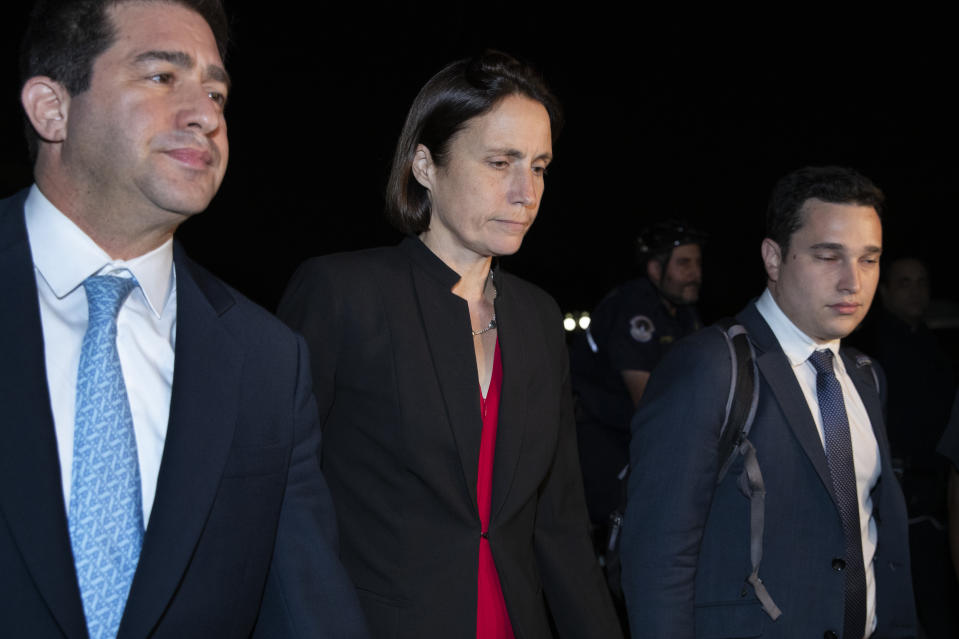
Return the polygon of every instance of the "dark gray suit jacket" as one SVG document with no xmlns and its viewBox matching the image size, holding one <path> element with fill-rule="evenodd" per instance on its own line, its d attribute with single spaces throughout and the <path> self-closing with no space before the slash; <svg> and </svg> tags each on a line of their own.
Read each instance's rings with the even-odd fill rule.
<svg viewBox="0 0 959 639">
<path fill-rule="evenodd" d="M 266 637 L 365 637 L 356 597 L 336 556 L 335 515 L 318 463 L 320 441 L 305 344 L 279 322 L 192 262 L 176 247 L 173 255 L 177 279 L 177 338 L 169 423 L 153 508 L 118 637 L 124 638 L 157 637 L 249 637 L 253 632 Z M 43 340 L 34 269 L 23 219 L 24 192 L 0 202 L 0 404 L 0 635 L 15 637 L 86 637 L 86 628 L 70 545 L 53 420 L 45 369 Z"/>
<path fill-rule="evenodd" d="M 759 574 L 783 615 L 774 623 L 762 609 L 746 579 L 751 571 L 749 548 L 749 501 L 736 486 L 742 466 L 741 458 L 718 486 L 718 437 L 730 384 L 730 355 L 719 330 L 709 327 L 678 343 L 654 372 L 633 424 L 631 451 L 632 470 L 623 542 L 623 583 L 635 636 L 670 639 L 741 637 L 822 637 L 829 630 L 842 635 L 845 578 L 833 559 L 844 557 L 844 536 L 825 455 L 817 428 L 787 358 L 753 303 L 736 318 L 745 326 L 755 347 L 759 374 L 759 403 L 750 438 L 755 447 L 766 486 L 764 552 Z M 872 496 L 878 531 L 878 546 L 874 561 L 878 620 L 876 638 L 913 637 L 916 628 L 907 539 L 907 516 L 901 490 L 892 471 L 880 400 L 871 370 L 844 354 L 844 364 L 862 399 L 880 447 L 881 476 Z"/>
<path fill-rule="evenodd" d="M 306 262 L 293 277 L 278 314 L 305 335 L 312 351 L 315 388 L 324 428 L 323 466 L 337 509 L 343 543 L 343 560 L 355 584 L 375 637 L 381 638 L 443 639 L 475 636 L 480 524 L 475 497 L 481 429 L 480 394 L 467 303 L 450 291 L 460 278 L 416 238 L 407 238 L 400 246 L 319 258 Z M 498 270 L 496 307 L 503 373 L 493 476 L 489 540 L 517 639 L 550 637 L 546 603 L 564 637 L 619 637 L 618 624 L 588 538 L 588 525 L 575 442 L 566 354 L 558 307 L 538 288 Z"/>
</svg>

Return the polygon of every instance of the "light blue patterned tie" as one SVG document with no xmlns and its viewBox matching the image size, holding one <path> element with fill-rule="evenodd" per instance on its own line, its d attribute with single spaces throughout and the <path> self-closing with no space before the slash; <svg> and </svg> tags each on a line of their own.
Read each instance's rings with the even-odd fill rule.
<svg viewBox="0 0 959 639">
<path fill-rule="evenodd" d="M 89 310 L 89 324 L 82 343 L 77 383 L 74 446 L 69 512 L 69 531 L 84 610 L 91 639 L 112 639 L 116 636 L 138 560 L 144 533 L 140 478 L 133 422 L 116 343 L 118 312 L 125 299 L 137 285 L 136 280 L 109 276 L 93 276 L 84 281 Z"/>
<path fill-rule="evenodd" d="M 838 564 L 845 574 L 845 606 L 843 638 L 860 639 L 865 635 L 866 602 L 867 596 L 859 514 L 859 504 L 850 430 L 841 387 L 833 369 L 833 354 L 831 350 L 815 350 L 809 358 L 817 373 L 817 394 L 824 432 L 825 450 L 844 530 L 846 551 L 845 562 Z"/>
</svg>

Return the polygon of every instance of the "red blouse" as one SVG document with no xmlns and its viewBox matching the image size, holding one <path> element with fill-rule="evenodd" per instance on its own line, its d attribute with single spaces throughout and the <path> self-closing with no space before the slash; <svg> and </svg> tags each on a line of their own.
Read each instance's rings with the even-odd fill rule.
<svg viewBox="0 0 959 639">
<path fill-rule="evenodd" d="M 480 537 L 478 583 L 477 620 L 477 639 L 514 639 L 513 633 L 500 582 L 487 537 L 491 512 L 492 475 L 500 396 L 503 376 L 499 343 L 497 338 L 491 381 L 485 398 L 480 394 L 482 417 L 482 429 L 479 458 L 476 494 L 483 535 Z"/>
</svg>

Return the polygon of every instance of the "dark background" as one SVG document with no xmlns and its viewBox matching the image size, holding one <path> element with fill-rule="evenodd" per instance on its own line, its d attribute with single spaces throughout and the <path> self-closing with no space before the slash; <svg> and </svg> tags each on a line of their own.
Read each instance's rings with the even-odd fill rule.
<svg viewBox="0 0 959 639">
<path fill-rule="evenodd" d="M 885 190 L 889 202 L 884 224 L 887 253 L 916 252 L 930 264 L 941 317 L 953 325 L 936 331 L 956 365 L 959 343 L 959 287 L 954 276 L 957 247 L 953 230 L 959 188 L 957 70 L 959 51 L 953 17 L 899 3 L 893 15 L 841 15 L 835 4 L 823 9 L 809 3 L 781 3 L 751 10 L 707 9 L 679 3 L 669 11 L 637 4 L 626 10 L 595 2 L 574 4 L 568 11 L 550 3 L 486 2 L 404 5 L 383 10 L 361 1 L 330 9 L 329 4 L 225 0 L 233 22 L 233 42 L 227 65 L 235 83 L 227 111 L 231 144 L 230 165 L 223 186 L 207 212 L 188 221 L 177 234 L 194 258 L 271 310 L 296 266 L 309 256 L 397 242 L 383 215 L 383 190 L 394 144 L 410 103 L 422 84 L 445 63 L 494 46 L 535 63 L 566 106 L 567 125 L 557 144 L 539 217 L 518 254 L 505 260 L 508 269 L 548 290 L 566 311 L 589 310 L 614 285 L 634 276 L 633 245 L 640 228 L 665 217 L 683 217 L 709 233 L 701 307 L 706 321 L 733 313 L 762 290 L 764 280 L 759 255 L 766 198 L 777 177 L 806 164 L 844 164 L 861 170 Z M 32 183 L 20 117 L 16 51 L 30 2 L 7 0 L 0 11 L 0 198 Z"/>
<path fill-rule="evenodd" d="M 882 20 L 821 14 L 705 13 L 687 6 L 665 16 L 648 10 L 624 11 L 589 2 L 567 12 L 547 4 L 475 3 L 376 9 L 363 2 L 333 12 L 321 4 L 319 17 L 289 13 L 291 3 L 227 2 L 233 23 L 233 42 L 227 64 L 235 83 L 228 112 L 231 143 L 231 163 L 221 191 L 207 212 L 185 223 L 178 235 L 193 257 L 259 302 L 272 309 L 295 266 L 308 256 L 393 242 L 399 237 L 384 220 L 382 194 L 393 146 L 409 105 L 420 86 L 446 62 L 493 46 L 527 59 L 540 68 L 566 107 L 567 125 L 557 144 L 539 217 L 518 255 L 506 260 L 507 268 L 551 291 L 565 310 L 590 309 L 612 285 L 633 276 L 633 240 L 642 226 L 669 216 L 684 217 L 709 233 L 702 305 L 706 320 L 734 312 L 763 286 L 759 253 L 766 196 L 778 176 L 800 165 L 834 163 L 854 166 L 873 178 L 887 193 L 889 208 L 885 223 L 887 249 L 918 251 L 933 265 L 933 297 L 955 299 L 953 220 L 957 190 L 955 69 L 957 47 L 944 15 L 898 15 Z M 31 183 L 21 128 L 15 53 L 29 3 L 21 1 L 4 4 L 0 45 L 0 197 Z"/>
</svg>

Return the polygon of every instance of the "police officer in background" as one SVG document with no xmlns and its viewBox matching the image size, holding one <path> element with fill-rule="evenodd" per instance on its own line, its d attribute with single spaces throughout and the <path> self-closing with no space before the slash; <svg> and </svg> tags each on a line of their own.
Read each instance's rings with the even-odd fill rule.
<svg viewBox="0 0 959 639">
<path fill-rule="evenodd" d="M 696 308 L 702 276 L 702 246 L 705 236 L 682 222 L 670 220 L 658 223 L 644 230 L 638 239 L 638 255 L 643 276 L 619 286 L 606 295 L 592 314 L 588 332 L 575 337 L 571 347 L 572 384 L 577 398 L 577 427 L 581 462 L 590 517 L 597 529 L 597 536 L 605 541 L 608 519 L 621 503 L 621 474 L 628 461 L 630 423 L 652 370 L 675 341 L 702 327 Z"/>
</svg>

